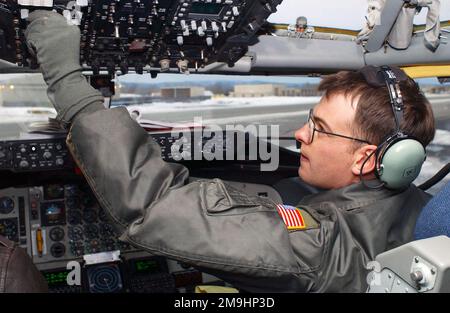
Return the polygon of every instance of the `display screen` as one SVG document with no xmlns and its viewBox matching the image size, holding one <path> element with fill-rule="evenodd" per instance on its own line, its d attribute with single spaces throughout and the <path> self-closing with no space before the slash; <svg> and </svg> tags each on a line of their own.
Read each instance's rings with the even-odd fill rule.
<svg viewBox="0 0 450 313">
<path fill-rule="evenodd" d="M 214 3 L 204 3 L 196 2 L 192 4 L 191 10 L 190 14 L 199 14 L 214 15 L 218 15 L 222 9 L 224 7 L 220 4 Z"/>
<path fill-rule="evenodd" d="M 144 274 L 151 273 L 155 273 L 160 271 L 161 270 L 159 262 L 156 260 L 150 259 L 146 259 L 144 260 L 138 260 L 134 261 L 134 266 L 136 274 L 137 273 L 146 273 Z"/>
<path fill-rule="evenodd" d="M 67 277 L 70 272 L 68 271 L 59 271 L 57 272 L 44 272 L 43 274 L 49 286 L 56 286 L 67 285 Z"/>
<path fill-rule="evenodd" d="M 60 225 L 64 225 L 66 222 L 64 201 L 53 201 L 51 202 L 41 203 L 41 210 L 42 222 L 44 226 Z"/>
</svg>

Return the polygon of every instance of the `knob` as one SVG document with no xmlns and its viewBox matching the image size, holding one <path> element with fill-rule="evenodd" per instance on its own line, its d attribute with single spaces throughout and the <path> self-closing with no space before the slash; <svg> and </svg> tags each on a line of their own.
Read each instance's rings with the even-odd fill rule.
<svg viewBox="0 0 450 313">
<path fill-rule="evenodd" d="M 29 166 L 29 162 L 25 160 L 21 160 L 23 161 L 20 161 L 19 166 L 21 168 L 28 168 Z"/>
<path fill-rule="evenodd" d="M 191 27 L 194 32 L 197 28 L 197 24 L 195 20 L 192 20 L 191 23 Z"/>
<path fill-rule="evenodd" d="M 21 154 L 22 153 L 26 153 L 27 149 L 26 151 L 26 147 L 22 146 L 20 149 Z"/>
<path fill-rule="evenodd" d="M 44 152 L 43 155 L 44 159 L 48 160 L 51 159 L 52 155 L 52 153 L 48 151 Z"/>
<path fill-rule="evenodd" d="M 64 164 L 64 160 L 60 158 L 56 159 L 56 165 L 59 166 L 63 166 Z"/>
<path fill-rule="evenodd" d="M 56 150 L 60 151 L 61 149 L 62 151 L 62 147 L 63 148 L 61 144 L 57 144 L 56 146 Z"/>
</svg>

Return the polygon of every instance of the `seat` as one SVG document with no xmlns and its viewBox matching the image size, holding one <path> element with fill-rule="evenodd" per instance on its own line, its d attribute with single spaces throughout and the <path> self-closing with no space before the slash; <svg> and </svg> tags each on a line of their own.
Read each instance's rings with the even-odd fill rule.
<svg viewBox="0 0 450 313">
<path fill-rule="evenodd" d="M 415 240 L 423 239 L 443 235 L 450 237 L 450 181 L 441 188 L 441 189 L 427 204 L 422 211 L 417 221 L 414 234 Z"/>
<path fill-rule="evenodd" d="M 372 293 L 383 292 L 396 293 L 427 292 L 433 293 L 442 292 L 450 292 L 450 181 L 426 204 L 419 216 L 416 224 L 414 236 L 415 240 L 401 246 L 378 255 L 374 261 L 370 262 L 368 268 L 373 270 L 368 279 L 369 286 L 368 291 Z"/>
</svg>

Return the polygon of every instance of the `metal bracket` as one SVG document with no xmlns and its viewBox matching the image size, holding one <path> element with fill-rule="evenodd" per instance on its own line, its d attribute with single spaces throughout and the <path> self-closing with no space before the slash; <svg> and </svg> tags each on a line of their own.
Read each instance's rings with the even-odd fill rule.
<svg viewBox="0 0 450 313">
<path fill-rule="evenodd" d="M 418 292 L 425 292 L 433 289 L 434 288 L 437 275 L 437 271 L 436 267 L 422 258 L 418 256 L 414 256 L 412 262 L 410 270 L 410 275 L 411 279 L 416 285 Z"/>
</svg>

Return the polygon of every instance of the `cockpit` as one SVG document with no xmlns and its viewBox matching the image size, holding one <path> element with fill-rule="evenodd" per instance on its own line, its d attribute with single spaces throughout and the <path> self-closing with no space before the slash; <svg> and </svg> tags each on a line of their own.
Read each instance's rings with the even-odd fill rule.
<svg viewBox="0 0 450 313">
<path fill-rule="evenodd" d="M 35 57 L 30 53 L 24 38 L 28 15 L 36 9 L 53 10 L 64 16 L 69 24 L 80 29 L 80 62 L 88 83 L 103 94 L 105 108 L 123 107 L 159 146 L 164 162 L 183 164 L 189 171 L 189 182 L 218 178 L 251 197 L 267 198 L 274 202 L 295 206 L 303 197 L 323 191 L 299 179 L 300 146 L 293 133 L 307 122 L 309 112 L 324 96 L 317 88 L 322 76 L 342 70 L 356 70 L 365 65 L 391 64 L 400 67 L 418 83 L 432 106 L 437 130 L 434 139 L 427 148 L 427 158 L 414 184 L 433 198 L 449 185 L 450 125 L 450 46 L 445 44 L 446 33 L 450 32 L 448 3 L 436 1 L 418 9 L 417 1 L 389 0 L 357 5 L 362 18 L 353 25 L 336 26 L 333 19 L 344 16 L 330 4 L 322 11 L 333 10 L 326 25 L 315 20 L 320 5 L 288 0 L 244 1 L 231 0 L 65 1 L 26 1 L 0 0 L 0 234 L 24 249 L 46 281 L 50 293 L 178 293 L 240 291 L 226 281 L 184 262 L 154 255 L 142 248 L 122 241 L 119 233 L 108 217 L 66 144 L 68 131 L 55 122 L 56 112 L 47 96 L 47 88 Z M 449 291 L 447 268 L 437 261 L 444 257 L 421 241 L 395 255 L 384 255 L 377 259 L 389 272 L 378 267 L 372 281 L 382 279 L 376 285 L 368 283 L 368 290 L 374 292 L 406 292 Z M 432 245 L 446 249 L 450 243 L 440 236 Z M 441 274 L 438 278 L 424 274 L 430 269 Z M 399 279 L 397 290 L 390 282 L 391 276 Z M 421 265 L 411 267 L 411 262 Z"/>
</svg>

